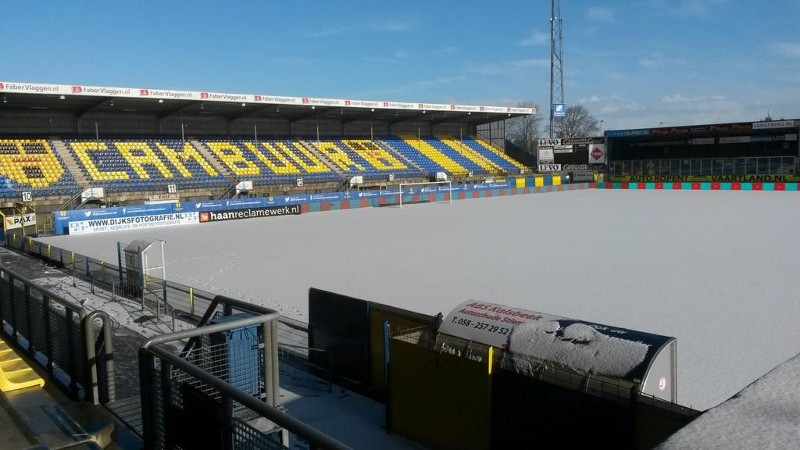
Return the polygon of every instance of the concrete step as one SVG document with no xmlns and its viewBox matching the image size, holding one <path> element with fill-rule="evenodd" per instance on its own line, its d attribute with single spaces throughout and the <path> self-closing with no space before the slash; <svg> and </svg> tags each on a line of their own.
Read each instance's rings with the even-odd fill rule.
<svg viewBox="0 0 800 450">
<path fill-rule="evenodd" d="M 29 440 L 36 443 L 39 448 L 57 449 L 76 448 L 99 449 L 105 448 L 112 444 L 112 436 L 115 426 L 114 420 L 100 408 L 86 402 L 74 402 L 58 403 L 43 389 L 27 388 L 9 392 L 4 394 L 16 423 L 20 424 Z"/>
<path fill-rule="evenodd" d="M 82 171 L 81 166 L 62 140 L 54 139 L 52 141 L 54 150 L 64 162 L 67 169 L 73 176 L 77 182 L 82 188 L 90 185 L 90 181 Z"/>
</svg>

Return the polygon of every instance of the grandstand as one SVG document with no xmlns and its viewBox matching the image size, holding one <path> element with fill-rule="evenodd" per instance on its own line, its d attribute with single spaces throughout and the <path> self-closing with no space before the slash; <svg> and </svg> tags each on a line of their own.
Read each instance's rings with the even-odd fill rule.
<svg viewBox="0 0 800 450">
<path fill-rule="evenodd" d="M 381 186 L 391 182 L 432 180 L 444 173 L 448 179 L 470 182 L 531 171 L 505 154 L 502 123 L 507 119 L 535 113 L 531 108 L 322 99 L 260 95 L 0 82 L 0 195 L 9 209 L 22 202 L 41 212 L 74 208 L 88 200 L 110 205 L 138 204 L 150 201 L 208 199 L 246 194 L 234 187 L 248 181 L 247 195 L 254 196 L 296 192 L 313 193 L 349 189 L 348 181 L 357 176 L 367 186 Z M 102 187 L 102 198 L 83 192 Z"/>
<path fill-rule="evenodd" d="M 493 106 L 451 105 L 201 92 L 0 82 L 0 214 L 14 222 L 34 220 L 37 234 L 56 230 L 54 211 L 65 212 L 79 208 L 191 202 L 237 198 L 309 195 L 357 189 L 382 189 L 388 186 L 445 179 L 464 184 L 496 180 L 531 174 L 532 170 L 505 153 L 505 120 L 535 113 L 535 109 Z"/>
<path fill-rule="evenodd" d="M 310 141 L 301 139 L 278 139 L 259 141 L 248 139 L 199 139 L 188 141 L 169 139 L 126 139 L 92 140 L 81 139 L 45 140 L 6 139 L 2 150 L 6 156 L 4 198 L 18 197 L 20 191 L 33 190 L 37 197 L 68 196 L 88 187 L 102 187 L 112 193 L 129 193 L 139 191 L 161 192 L 170 183 L 183 190 L 211 190 L 225 188 L 234 180 L 248 179 L 258 186 L 295 186 L 298 178 L 311 185 L 336 184 L 357 175 L 374 182 L 417 181 L 433 178 L 436 173 L 444 172 L 451 178 L 465 179 L 469 176 L 501 176 L 525 173 L 526 168 L 479 139 L 427 138 L 399 138 L 390 136 L 382 140 L 346 139 Z M 58 155 L 53 149 L 61 149 Z"/>
<path fill-rule="evenodd" d="M 609 180 L 613 182 L 625 183 L 636 182 L 677 183 L 687 182 L 732 183 L 766 182 L 791 183 L 800 181 L 798 174 L 800 147 L 798 136 L 799 120 L 785 120 L 680 126 L 625 130 L 609 130 L 605 132 L 607 148 Z"/>
</svg>

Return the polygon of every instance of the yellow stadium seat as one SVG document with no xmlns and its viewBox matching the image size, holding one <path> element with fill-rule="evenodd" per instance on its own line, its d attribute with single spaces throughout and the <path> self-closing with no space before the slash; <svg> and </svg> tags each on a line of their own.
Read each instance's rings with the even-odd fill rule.
<svg viewBox="0 0 800 450">
<path fill-rule="evenodd" d="M 44 379 L 17 354 L 4 340 L 0 339 L 0 391 L 5 392 L 36 386 L 43 387 L 45 383 Z"/>
</svg>

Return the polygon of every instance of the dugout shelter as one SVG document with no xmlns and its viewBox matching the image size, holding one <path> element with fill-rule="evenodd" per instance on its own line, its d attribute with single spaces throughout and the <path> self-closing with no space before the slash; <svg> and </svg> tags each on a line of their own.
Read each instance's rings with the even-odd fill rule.
<svg viewBox="0 0 800 450">
<path fill-rule="evenodd" d="M 525 430 L 537 430 L 558 436 L 565 447 L 589 446 L 600 448 L 651 448 L 694 417 L 698 412 L 677 405 L 677 341 L 671 337 L 579 320 L 488 302 L 468 301 L 454 307 L 444 318 L 438 328 L 397 329 L 389 339 L 387 425 L 389 429 L 435 448 L 493 448 L 534 447 L 540 440 Z"/>
</svg>

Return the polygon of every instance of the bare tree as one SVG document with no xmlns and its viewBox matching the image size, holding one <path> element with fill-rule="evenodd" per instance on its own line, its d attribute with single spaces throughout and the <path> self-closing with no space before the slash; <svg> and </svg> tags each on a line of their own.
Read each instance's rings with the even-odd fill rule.
<svg viewBox="0 0 800 450">
<path fill-rule="evenodd" d="M 507 138 L 519 148 L 528 153 L 535 154 L 536 148 L 536 144 L 540 135 L 541 116 L 537 115 L 529 115 L 514 118 L 510 120 L 507 125 Z M 524 108 L 537 108 L 533 102 L 524 101 L 517 104 L 517 107 Z"/>
<path fill-rule="evenodd" d="M 554 137 L 558 138 L 579 137 L 589 137 L 598 135 L 600 131 L 599 121 L 589 113 L 587 109 L 581 105 L 575 105 L 567 108 L 565 116 L 555 120 L 553 125 L 554 129 Z"/>
</svg>

